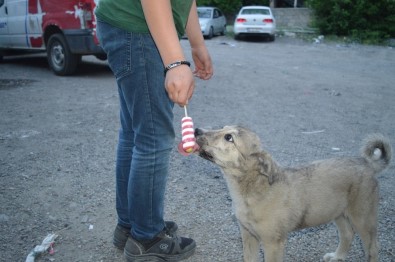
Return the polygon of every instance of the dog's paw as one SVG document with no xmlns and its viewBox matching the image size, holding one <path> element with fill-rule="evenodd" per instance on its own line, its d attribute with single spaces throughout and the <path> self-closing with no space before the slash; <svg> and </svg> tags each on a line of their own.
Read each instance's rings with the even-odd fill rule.
<svg viewBox="0 0 395 262">
<path fill-rule="evenodd" d="M 336 254 L 337 253 L 328 253 L 324 255 L 323 260 L 326 262 L 340 262 L 345 260 L 342 258 L 337 257 Z"/>
</svg>

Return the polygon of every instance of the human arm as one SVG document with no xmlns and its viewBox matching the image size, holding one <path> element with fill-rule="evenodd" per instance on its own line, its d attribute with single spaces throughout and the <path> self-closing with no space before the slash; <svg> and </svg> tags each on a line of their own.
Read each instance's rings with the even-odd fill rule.
<svg viewBox="0 0 395 262">
<path fill-rule="evenodd" d="M 213 75 L 213 68 L 212 61 L 206 46 L 204 40 L 199 23 L 197 12 L 196 2 L 194 0 L 191 8 L 186 29 L 187 34 L 191 47 L 192 53 L 192 57 L 194 61 L 195 67 L 194 74 L 198 77 L 202 79 L 207 80 Z"/>
<path fill-rule="evenodd" d="M 141 0 L 144 14 L 151 34 L 158 49 L 164 65 L 165 66 L 176 61 L 186 60 L 181 46 L 173 20 L 172 10 L 170 0 Z M 165 87 L 170 99 L 181 106 L 186 105 L 192 96 L 195 85 L 193 74 L 190 68 L 186 65 L 180 65 L 168 71 L 165 80 Z"/>
</svg>

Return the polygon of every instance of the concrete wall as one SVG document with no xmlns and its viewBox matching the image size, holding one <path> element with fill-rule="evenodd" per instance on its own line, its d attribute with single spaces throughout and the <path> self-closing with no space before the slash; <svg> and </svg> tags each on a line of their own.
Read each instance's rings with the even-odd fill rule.
<svg viewBox="0 0 395 262">
<path fill-rule="evenodd" d="M 276 24 L 278 30 L 284 29 L 307 30 L 312 28 L 311 21 L 313 17 L 312 10 L 307 8 L 273 8 L 272 10 L 276 19 Z"/>
</svg>

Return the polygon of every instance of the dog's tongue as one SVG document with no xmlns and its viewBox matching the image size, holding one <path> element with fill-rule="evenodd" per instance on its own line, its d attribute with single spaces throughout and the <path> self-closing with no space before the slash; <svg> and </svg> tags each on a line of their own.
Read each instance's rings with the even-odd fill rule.
<svg viewBox="0 0 395 262">
<path fill-rule="evenodd" d="M 179 153 L 184 156 L 188 156 L 199 150 L 200 147 L 199 146 L 196 142 L 192 152 L 188 153 L 184 151 L 183 146 L 182 140 L 178 145 L 178 147 L 177 148 Z"/>
</svg>

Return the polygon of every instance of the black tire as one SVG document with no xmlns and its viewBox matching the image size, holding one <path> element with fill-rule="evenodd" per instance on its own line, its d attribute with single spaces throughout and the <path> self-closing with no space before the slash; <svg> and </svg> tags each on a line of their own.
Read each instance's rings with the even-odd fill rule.
<svg viewBox="0 0 395 262">
<path fill-rule="evenodd" d="M 105 54 L 96 54 L 95 57 L 100 60 L 103 61 L 107 60 L 107 55 Z"/>
<path fill-rule="evenodd" d="M 49 65 L 53 72 L 57 75 L 64 76 L 73 74 L 76 70 L 78 65 L 81 60 L 81 55 L 73 54 L 70 50 L 65 38 L 62 34 L 53 34 L 49 39 L 47 45 L 47 57 Z"/>
<path fill-rule="evenodd" d="M 209 34 L 208 33 L 207 39 L 212 39 L 214 35 L 214 31 L 213 27 L 210 27 Z"/>
<path fill-rule="evenodd" d="M 222 36 L 224 36 L 226 32 L 226 25 L 224 25 L 223 29 L 220 34 Z"/>
</svg>

